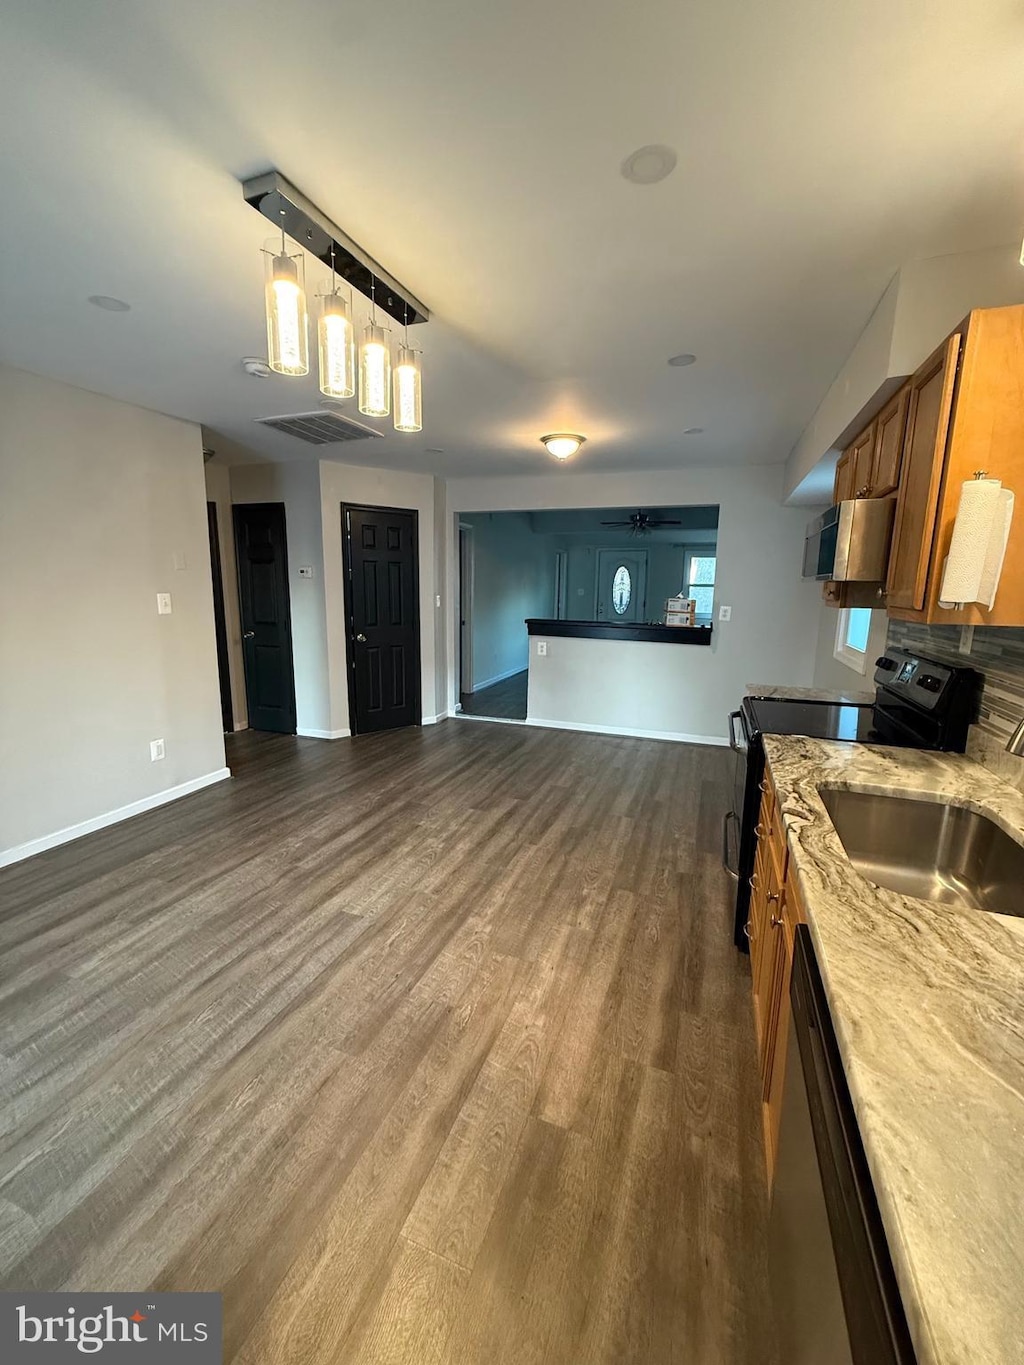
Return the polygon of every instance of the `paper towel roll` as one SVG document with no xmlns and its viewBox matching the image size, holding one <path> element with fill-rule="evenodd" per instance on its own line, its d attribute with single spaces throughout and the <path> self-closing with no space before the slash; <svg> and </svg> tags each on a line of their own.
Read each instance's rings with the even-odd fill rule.
<svg viewBox="0 0 1024 1365">
<path fill-rule="evenodd" d="M 1012 492 L 1003 489 L 1000 481 L 995 479 L 977 479 L 963 483 L 948 557 L 944 569 L 939 605 L 944 607 L 969 602 L 977 602 L 990 609 L 994 603 L 1008 540 L 1013 511 L 1014 497 Z"/>
</svg>

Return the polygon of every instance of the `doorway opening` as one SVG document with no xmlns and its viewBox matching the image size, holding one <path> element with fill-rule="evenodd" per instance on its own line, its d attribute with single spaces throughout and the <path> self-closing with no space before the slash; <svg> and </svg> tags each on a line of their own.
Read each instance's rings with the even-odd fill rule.
<svg viewBox="0 0 1024 1365">
<path fill-rule="evenodd" d="M 418 551 L 418 516 L 414 510 L 342 504 L 341 508 L 348 657 L 350 728 L 354 736 L 421 723 L 421 679 Z"/>
<path fill-rule="evenodd" d="M 216 502 L 208 501 L 207 506 L 217 657 L 223 732 L 232 733 L 234 726 L 223 576 Z"/>
<path fill-rule="evenodd" d="M 239 503 L 233 509 L 238 575 L 243 657 L 249 725 L 252 729 L 291 734 L 296 732 L 296 716 L 285 511 L 284 503 Z"/>
</svg>

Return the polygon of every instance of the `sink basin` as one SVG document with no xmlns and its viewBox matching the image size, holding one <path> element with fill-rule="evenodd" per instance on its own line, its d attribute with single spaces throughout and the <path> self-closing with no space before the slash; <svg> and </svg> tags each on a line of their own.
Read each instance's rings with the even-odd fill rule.
<svg viewBox="0 0 1024 1365">
<path fill-rule="evenodd" d="M 1024 848 L 987 817 L 962 808 L 908 798 L 821 787 L 819 792 L 850 861 L 867 880 L 896 892 L 926 900 L 1024 917 Z"/>
</svg>

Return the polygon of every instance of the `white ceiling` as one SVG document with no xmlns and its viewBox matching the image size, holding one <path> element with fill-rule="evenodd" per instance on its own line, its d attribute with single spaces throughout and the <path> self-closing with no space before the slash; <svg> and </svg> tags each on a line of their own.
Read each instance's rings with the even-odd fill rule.
<svg viewBox="0 0 1024 1365">
<path fill-rule="evenodd" d="M 786 457 L 894 272 L 905 261 L 1008 242 L 1024 225 L 1024 102 L 1020 98 L 1024 21 L 1016 0 L 772 0 L 650 0 L 632 7 L 617 0 L 397 0 L 375 7 L 320 0 L 225 2 L 221 0 L 6 0 L 0 70 L 3 265 L 0 274 L 0 359 L 206 425 L 223 451 L 280 459 L 326 457 L 448 474 L 533 472 L 555 467 L 536 438 L 561 427 L 589 435 L 574 466 L 595 471 L 779 462 Z M 239 358 L 264 353 L 261 248 L 268 226 L 242 199 L 239 178 L 276 167 L 431 307 L 435 319 L 415 333 L 425 350 L 424 433 L 319 450 L 253 425 L 254 417 L 315 409 L 316 381 L 246 378 Z M 650 141 L 674 147 L 679 166 L 664 183 L 638 187 L 619 177 L 621 159 Z M 129 300 L 132 312 L 110 315 L 85 303 L 91 293 Z M 693 350 L 697 365 L 670 370 L 668 356 Z"/>
</svg>

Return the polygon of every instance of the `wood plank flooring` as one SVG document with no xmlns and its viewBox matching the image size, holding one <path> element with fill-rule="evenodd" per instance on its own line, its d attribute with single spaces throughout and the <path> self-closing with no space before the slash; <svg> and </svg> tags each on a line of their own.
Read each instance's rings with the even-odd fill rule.
<svg viewBox="0 0 1024 1365">
<path fill-rule="evenodd" d="M 732 769 L 727 751 L 517 727 L 453 723 L 333 743 L 248 733 L 230 739 L 231 781 L 0 873 L 0 1284 L 17 1289 L 216 1289 L 224 1294 L 225 1360 L 243 1365 L 375 1362 L 443 1365 L 634 1362 L 694 1365 L 772 1365 L 764 1248 L 766 1209 L 747 967 L 731 947 L 730 886 L 718 865 L 718 837 Z"/>
<path fill-rule="evenodd" d="M 489 687 L 460 696 L 463 714 L 492 718 L 525 720 L 527 714 L 528 692 L 528 668 Z"/>
</svg>

